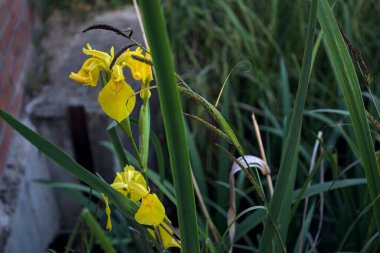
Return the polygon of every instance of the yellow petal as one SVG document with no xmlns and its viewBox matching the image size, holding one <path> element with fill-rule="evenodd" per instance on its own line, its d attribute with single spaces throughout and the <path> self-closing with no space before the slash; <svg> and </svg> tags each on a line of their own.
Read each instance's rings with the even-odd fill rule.
<svg viewBox="0 0 380 253">
<path fill-rule="evenodd" d="M 160 241 L 161 241 L 163 245 L 162 246 L 166 249 L 172 247 L 176 247 L 181 248 L 180 242 L 181 241 L 174 239 L 174 234 L 172 229 L 164 222 L 162 222 L 157 229 L 160 237 Z M 152 229 L 148 228 L 148 232 L 156 239 L 157 239 L 156 234 L 156 232 Z"/>
<path fill-rule="evenodd" d="M 99 94 L 98 101 L 103 110 L 108 116 L 112 118 L 118 122 L 120 122 L 130 115 L 135 105 L 136 98 L 135 97 L 134 92 L 130 86 L 123 80 L 119 81 L 114 81 L 112 76 L 110 80 L 106 85 Z"/>
<path fill-rule="evenodd" d="M 105 202 L 106 208 L 105 213 L 106 211 L 107 218 L 107 222 L 106 229 L 109 231 L 113 230 L 112 229 L 111 215 L 111 211 L 109 206 L 108 197 L 106 196 L 102 193 L 101 194 L 103 197 Z"/>
<path fill-rule="evenodd" d="M 161 202 L 158 198 L 156 194 L 147 194 L 142 200 L 141 204 L 138 210 L 135 215 L 135 218 L 138 223 L 144 225 L 158 226 L 163 220 L 165 217 L 165 209 Z"/>
<path fill-rule="evenodd" d="M 132 184 L 129 186 L 130 198 L 131 200 L 136 202 L 143 198 L 144 197 L 148 194 L 149 194 L 149 192 L 146 187 L 145 185 L 134 183 L 136 184 Z"/>
<path fill-rule="evenodd" d="M 82 66 L 78 73 L 74 73 L 72 72 L 69 77 L 71 79 L 83 85 L 96 86 L 97 84 L 100 71 L 101 62 L 99 60 L 92 58 L 90 58 L 85 61 Z"/>
<path fill-rule="evenodd" d="M 83 52 L 84 54 L 92 56 L 98 59 L 99 60 L 103 61 L 106 66 L 109 67 L 111 62 L 112 62 L 112 58 L 109 54 L 102 51 L 92 49 L 89 43 L 87 43 L 87 49 L 85 48 L 83 48 Z"/>
<path fill-rule="evenodd" d="M 124 172 L 118 172 L 111 186 L 112 187 L 121 193 L 125 196 L 136 202 L 140 200 L 150 192 L 147 188 L 147 184 L 144 177 L 140 172 L 135 170 L 133 166 L 129 165 L 124 167 Z"/>
</svg>

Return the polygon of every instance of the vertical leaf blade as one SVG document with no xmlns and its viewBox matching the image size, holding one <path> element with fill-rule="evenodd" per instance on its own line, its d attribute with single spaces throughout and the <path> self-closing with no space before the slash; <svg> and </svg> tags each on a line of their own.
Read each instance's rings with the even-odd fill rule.
<svg viewBox="0 0 380 253">
<path fill-rule="evenodd" d="M 378 229 L 380 232 L 380 177 L 379 168 L 376 161 L 375 152 L 369 128 L 365 114 L 365 110 L 362 97 L 359 83 L 353 63 L 350 57 L 349 52 L 338 27 L 329 4 L 326 0 L 320 0 L 318 6 L 318 19 L 325 36 L 326 44 L 326 48 L 332 63 L 336 78 L 341 88 L 344 97 L 345 103 L 348 109 L 352 123 L 363 166 L 366 176 L 368 184 L 368 188 L 373 205 L 373 209 Z"/>
<path fill-rule="evenodd" d="M 275 231 L 274 224 L 279 229 L 279 233 L 286 241 L 286 237 L 289 221 L 289 215 L 292 195 L 296 174 L 296 163 L 298 156 L 298 149 L 303 118 L 303 112 L 306 99 L 310 75 L 311 69 L 312 52 L 313 46 L 313 36 L 316 23 L 317 9 L 317 0 L 313 0 L 311 4 L 306 42 L 302 65 L 295 102 L 288 133 L 280 165 L 279 174 L 276 183 L 273 196 L 270 205 L 269 213 L 265 223 L 263 234 L 260 243 L 260 248 L 259 252 L 270 252 L 273 236 Z M 279 249 L 279 241 L 278 239 L 275 245 L 276 249 Z"/>
<path fill-rule="evenodd" d="M 196 213 L 193 187 L 191 178 L 190 162 L 185 132 L 184 122 L 179 94 L 175 78 L 173 61 L 163 14 L 162 7 L 159 0 L 141 0 L 140 5 L 145 29 L 151 51 L 157 81 L 158 91 L 165 130 L 175 191 L 182 247 L 182 252 L 187 253 L 199 253 L 199 248 Z"/>
</svg>

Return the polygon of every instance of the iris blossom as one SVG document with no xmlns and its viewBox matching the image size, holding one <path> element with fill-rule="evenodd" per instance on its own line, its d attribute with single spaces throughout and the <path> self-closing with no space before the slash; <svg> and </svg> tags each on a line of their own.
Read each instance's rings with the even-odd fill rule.
<svg viewBox="0 0 380 253">
<path fill-rule="evenodd" d="M 135 94 L 130 85 L 126 83 L 123 73 L 121 65 L 115 64 L 112 69 L 109 68 L 114 57 L 114 50 L 112 46 L 109 54 L 101 51 L 92 49 L 92 48 L 88 42 L 87 48 L 83 48 L 83 53 L 92 57 L 85 61 L 78 73 L 71 73 L 69 77 L 73 80 L 83 85 L 96 86 L 98 82 L 100 72 L 102 71 L 106 73 L 108 77 L 108 82 L 99 93 L 98 101 L 101 107 L 106 114 L 118 122 L 120 122 L 129 116 L 135 105 L 136 99 L 134 95 Z"/>
<path fill-rule="evenodd" d="M 147 184 L 142 174 L 134 169 L 134 167 L 130 165 L 126 165 L 123 172 L 117 173 L 117 174 L 111 186 L 125 196 L 135 202 L 139 201 L 149 193 L 147 188 Z"/>
<path fill-rule="evenodd" d="M 135 202 L 140 202 L 140 206 L 135 215 L 135 220 L 142 225 L 148 226 L 148 231 L 156 240 L 159 235 L 159 240 L 165 249 L 171 247 L 180 247 L 180 241 L 175 239 L 172 228 L 168 225 L 170 222 L 166 215 L 164 206 L 158 198 L 156 194 L 151 193 L 143 176 L 140 172 L 135 170 L 134 166 L 128 165 L 124 167 L 124 171 L 117 173 L 115 178 L 111 186 L 127 198 L 128 198 Z M 107 224 L 106 228 L 111 231 L 112 225 L 110 216 L 111 212 L 108 202 L 108 198 L 102 193 L 106 206 Z"/>
</svg>

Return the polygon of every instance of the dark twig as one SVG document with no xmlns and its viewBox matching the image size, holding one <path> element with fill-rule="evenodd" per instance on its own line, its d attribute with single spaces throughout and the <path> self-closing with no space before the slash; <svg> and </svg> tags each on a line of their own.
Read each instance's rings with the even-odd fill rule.
<svg viewBox="0 0 380 253">
<path fill-rule="evenodd" d="M 105 30 L 112 31 L 115 33 L 128 39 L 131 39 L 132 33 L 133 35 L 133 30 L 130 28 L 129 28 L 125 30 L 129 32 L 128 36 L 126 33 L 117 28 L 113 26 L 106 24 L 95 24 L 97 25 L 93 25 L 83 30 L 82 32 L 86 32 L 92 30 L 100 29 Z"/>
</svg>

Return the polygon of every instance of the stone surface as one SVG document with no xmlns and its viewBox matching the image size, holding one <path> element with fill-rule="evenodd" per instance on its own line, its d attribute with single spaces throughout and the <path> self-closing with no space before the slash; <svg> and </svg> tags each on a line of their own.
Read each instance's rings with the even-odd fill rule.
<svg viewBox="0 0 380 253">
<path fill-rule="evenodd" d="M 50 180 L 50 175 L 45 163 L 41 159 L 41 154 L 27 141 L 15 133 L 9 155 L 4 171 L 3 175 L 0 179 L 0 252 L 10 253 L 27 252 L 44 252 L 59 230 L 59 214 L 53 190 L 34 180 L 41 179 Z"/>
</svg>

